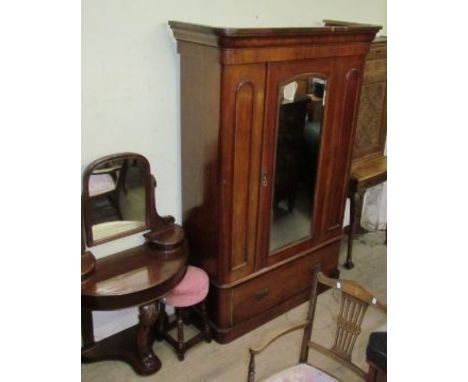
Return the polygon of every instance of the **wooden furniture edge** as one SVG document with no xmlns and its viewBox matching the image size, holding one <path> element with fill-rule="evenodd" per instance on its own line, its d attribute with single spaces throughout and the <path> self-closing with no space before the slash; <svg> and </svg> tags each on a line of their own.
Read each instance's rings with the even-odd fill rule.
<svg viewBox="0 0 468 382">
<path fill-rule="evenodd" d="M 306 327 L 308 323 L 307 321 L 302 321 L 296 324 L 292 324 L 284 328 L 280 328 L 279 330 L 272 333 L 269 333 L 265 336 L 256 344 L 250 347 L 249 350 L 252 353 L 257 354 L 261 352 L 272 343 L 283 336 L 289 333 Z"/>
</svg>

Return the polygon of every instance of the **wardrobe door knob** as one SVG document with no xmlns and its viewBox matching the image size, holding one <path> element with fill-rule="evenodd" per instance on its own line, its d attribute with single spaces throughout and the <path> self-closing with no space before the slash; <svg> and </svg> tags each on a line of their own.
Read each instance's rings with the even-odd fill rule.
<svg viewBox="0 0 468 382">
<path fill-rule="evenodd" d="M 266 170 L 262 170 L 261 177 L 261 184 L 264 188 L 265 187 L 268 185 L 268 179 L 267 172 Z"/>
</svg>

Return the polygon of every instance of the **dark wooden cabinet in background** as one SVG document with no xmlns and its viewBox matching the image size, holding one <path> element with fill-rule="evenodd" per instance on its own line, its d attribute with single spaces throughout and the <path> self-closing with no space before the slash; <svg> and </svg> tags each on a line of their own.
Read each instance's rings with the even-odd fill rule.
<svg viewBox="0 0 468 382">
<path fill-rule="evenodd" d="M 361 162 L 367 161 L 384 156 L 385 144 L 387 137 L 387 37 L 378 37 L 373 42 L 366 59 L 363 78 L 356 131 L 356 138 L 354 144 L 352 165 L 357 166 Z"/>
<path fill-rule="evenodd" d="M 375 39 L 366 58 L 359 108 L 355 141 L 353 150 L 352 167 L 356 167 L 365 162 L 384 156 L 387 127 L 386 121 L 387 111 L 387 37 L 383 36 Z"/>
<path fill-rule="evenodd" d="M 360 227 L 365 191 L 387 180 L 387 159 L 385 153 L 387 122 L 386 124 L 387 99 L 386 95 L 387 85 L 387 72 L 386 68 L 387 54 L 387 37 L 379 37 L 374 40 L 367 56 L 364 71 L 353 152 L 349 186 L 350 208 L 350 222 L 347 259 L 344 266 L 349 269 L 355 267 L 352 258 L 353 240 L 356 234 L 362 231 Z"/>
<path fill-rule="evenodd" d="M 209 314 L 216 341 L 223 343 L 228 342 L 306 300 L 313 266 L 320 264 L 323 272 L 330 276 L 338 276 L 337 264 L 357 113 L 357 106 L 365 57 L 379 27 L 369 26 L 305 28 L 239 29 L 216 28 L 179 22 L 169 22 L 177 40 L 181 69 L 182 200 L 183 220 L 191 250 L 191 261 L 203 267 L 210 275 Z M 314 182 L 303 181 L 302 176 L 289 174 L 297 179 L 297 199 L 290 211 L 282 205 L 283 201 L 275 197 L 275 173 L 286 166 L 276 166 L 276 161 L 285 156 L 277 146 L 282 144 L 278 136 L 280 112 L 288 102 L 283 94 L 286 85 L 297 81 L 301 90 L 305 79 L 325 83 L 325 89 L 318 102 L 322 102 L 321 122 L 306 120 L 304 138 L 306 142 L 315 142 L 316 165 L 306 169 Z M 306 138 L 314 131 L 320 131 L 313 140 Z M 275 241 L 281 235 L 282 242 Z"/>
</svg>

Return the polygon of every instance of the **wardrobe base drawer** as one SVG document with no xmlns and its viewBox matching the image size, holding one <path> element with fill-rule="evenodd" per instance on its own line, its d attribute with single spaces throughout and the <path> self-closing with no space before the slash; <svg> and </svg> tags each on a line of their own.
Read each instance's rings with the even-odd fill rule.
<svg viewBox="0 0 468 382">
<path fill-rule="evenodd" d="M 236 324 L 267 310 L 295 295 L 311 287 L 312 277 L 312 271 L 316 265 L 320 264 L 323 272 L 328 274 L 336 269 L 337 265 L 337 256 L 340 243 L 338 242 L 286 263 L 277 268 L 258 277 L 248 281 L 234 288 L 232 292 L 232 299 L 231 324 Z"/>
</svg>

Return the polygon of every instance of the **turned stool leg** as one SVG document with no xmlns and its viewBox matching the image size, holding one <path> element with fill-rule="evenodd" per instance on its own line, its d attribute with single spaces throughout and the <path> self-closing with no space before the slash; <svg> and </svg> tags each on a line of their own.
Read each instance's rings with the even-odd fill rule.
<svg viewBox="0 0 468 382">
<path fill-rule="evenodd" d="M 358 230 L 360 223 L 362 211 L 362 204 L 365 191 L 360 191 L 351 195 L 350 200 L 350 225 L 348 239 L 347 257 L 345 262 L 344 267 L 351 270 L 354 266 L 352 259 L 352 254 L 353 242 L 354 236 Z"/>
<path fill-rule="evenodd" d="M 204 338 L 206 342 L 210 343 L 212 339 L 211 336 L 211 332 L 210 327 L 208 322 L 208 318 L 206 309 L 205 300 L 200 303 L 200 304 L 203 327 Z"/>
<path fill-rule="evenodd" d="M 178 345 L 177 353 L 179 361 L 183 361 L 184 359 L 185 348 L 184 339 L 184 329 L 183 314 L 182 309 L 178 308 L 175 309 L 177 322 Z"/>
<path fill-rule="evenodd" d="M 191 325 L 192 322 L 190 314 L 190 309 L 183 309 L 182 318 L 185 326 L 190 325 Z"/>
</svg>

